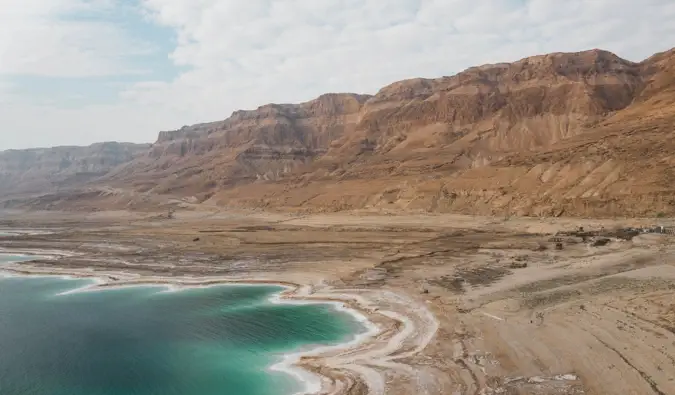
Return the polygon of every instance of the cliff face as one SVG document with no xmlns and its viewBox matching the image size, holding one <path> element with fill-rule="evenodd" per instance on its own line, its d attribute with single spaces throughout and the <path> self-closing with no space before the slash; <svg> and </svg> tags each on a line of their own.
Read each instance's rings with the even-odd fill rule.
<svg viewBox="0 0 675 395">
<path fill-rule="evenodd" d="M 288 207 L 321 211 L 363 208 L 400 210 L 447 211 L 488 214 L 567 215 L 654 215 L 672 213 L 675 208 L 667 196 L 675 187 L 668 177 L 675 148 L 671 143 L 673 127 L 673 52 L 657 55 L 640 63 L 629 62 L 605 51 L 594 50 L 578 53 L 559 53 L 533 57 L 510 64 L 488 65 L 469 69 L 454 76 L 430 80 L 418 79 L 398 82 L 384 88 L 362 106 L 356 126 L 331 143 L 328 151 L 284 183 L 259 183 L 221 191 L 215 196 L 218 203 L 270 207 Z"/>
<path fill-rule="evenodd" d="M 83 185 L 104 175 L 114 168 L 129 161 L 136 155 L 147 150 L 149 145 L 109 142 L 99 143 L 86 147 L 61 147 L 19 150 L 11 150 L 0 152 L 0 196 L 5 197 L 26 194 L 49 192 L 59 188 Z"/>
<path fill-rule="evenodd" d="M 400 210 L 445 211 L 490 214 L 567 215 L 651 215 L 675 213 L 675 202 L 669 197 L 675 189 L 675 142 L 675 50 L 660 54 L 635 64 L 603 50 L 594 50 L 577 53 L 557 53 L 527 58 L 514 63 L 477 66 L 450 77 L 406 80 L 386 86 L 374 95 L 328 94 L 302 104 L 269 104 L 252 111 L 237 111 L 224 121 L 197 125 L 163 133 L 152 147 L 98 179 L 95 184 L 127 189 L 152 195 L 171 195 L 216 205 L 318 211 L 365 208 Z"/>
<path fill-rule="evenodd" d="M 107 181 L 116 186 L 131 185 L 140 191 L 158 194 L 177 194 L 183 196 L 195 196 L 202 201 L 218 191 L 240 185 L 282 180 L 325 154 L 332 142 L 353 131 L 357 125 L 361 109 L 370 96 L 351 94 L 327 94 L 309 102 L 298 104 L 269 104 L 252 111 L 237 111 L 224 121 L 187 127 L 171 132 L 163 132 L 147 153 L 106 176 Z"/>
</svg>

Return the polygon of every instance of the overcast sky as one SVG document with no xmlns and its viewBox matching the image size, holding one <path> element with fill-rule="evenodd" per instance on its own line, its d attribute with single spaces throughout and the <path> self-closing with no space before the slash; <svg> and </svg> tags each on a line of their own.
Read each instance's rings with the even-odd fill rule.
<svg viewBox="0 0 675 395">
<path fill-rule="evenodd" d="M 186 124 L 227 118 L 233 110 L 255 108 L 268 102 L 296 102 L 308 100 L 326 92 L 375 93 L 380 87 L 403 78 L 448 76 L 474 65 L 516 60 L 534 54 L 602 48 L 634 61 L 675 46 L 675 1 L 669 0 L 0 0 L 0 149 L 83 144 L 109 140 L 143 142 L 154 141 L 158 131 L 176 129 Z"/>
</svg>

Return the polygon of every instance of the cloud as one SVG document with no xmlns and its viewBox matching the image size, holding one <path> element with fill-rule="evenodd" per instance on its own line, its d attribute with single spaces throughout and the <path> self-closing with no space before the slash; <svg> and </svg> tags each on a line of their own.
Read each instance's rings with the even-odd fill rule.
<svg viewBox="0 0 675 395">
<path fill-rule="evenodd" d="M 675 4 L 668 0 L 651 0 L 639 2 L 632 0 L 569 0 L 356 0 L 253 0 L 245 1 L 142 0 L 142 4 L 155 22 L 175 29 L 180 39 L 170 59 L 190 69 L 172 82 L 151 86 L 136 86 L 126 95 L 148 101 L 158 100 L 190 108 L 196 119 L 223 118 L 232 109 L 252 107 L 272 101 L 303 101 L 326 91 L 374 92 L 385 84 L 405 78 L 449 75 L 471 66 L 489 62 L 511 61 L 534 54 L 557 51 L 575 51 L 601 47 L 633 60 L 640 60 L 654 52 L 675 45 Z"/>
<path fill-rule="evenodd" d="M 93 139 L 152 140 L 158 130 L 195 122 L 223 119 L 236 109 L 251 108 L 270 102 L 294 102 L 310 99 L 322 93 L 351 91 L 373 93 L 386 84 L 405 78 L 450 75 L 474 65 L 514 60 L 541 53 L 602 48 L 634 61 L 639 61 L 655 52 L 675 47 L 675 2 L 664 0 L 378 0 L 138 0 L 137 8 L 143 12 L 148 22 L 175 32 L 175 46 L 165 58 L 184 71 L 170 81 L 150 74 L 145 81 L 120 88 L 119 102 L 103 109 L 94 103 L 51 118 L 51 128 L 65 131 L 57 138 L 65 142 L 89 142 Z M 120 7 L 121 2 L 74 0 L 29 0 L 49 6 L 44 11 L 50 21 L 58 21 L 52 38 L 36 25 L 44 14 L 23 16 L 30 39 L 15 40 L 13 53 L 24 54 L 7 65 L 1 54 L 0 73 L 21 69 L 42 73 L 77 76 L 131 72 L 124 60 L 125 46 L 130 44 L 128 32 L 120 31 L 120 26 L 90 21 L 73 21 L 62 17 L 80 7 L 90 7 L 90 13 Z M 77 124 L 69 119 L 89 119 L 95 113 L 101 127 L 93 127 L 91 121 Z M 42 123 L 36 121 L 30 125 L 15 128 L 26 132 L 39 130 Z M 39 48 L 38 54 L 15 47 L 28 42 Z M 39 59 L 60 59 L 63 64 L 46 66 Z M 59 55 L 65 42 L 70 42 L 73 48 Z M 0 39 L 0 54 L 8 44 Z M 142 118 L 143 109 L 153 117 Z M 8 0 L 23 5 L 27 0 Z M 84 134 L 85 127 L 96 129 Z"/>
<path fill-rule="evenodd" d="M 31 75 L 62 77 L 84 77 L 142 72 L 129 64 L 130 57 L 147 53 L 151 48 L 141 40 L 135 40 L 119 26 L 104 19 L 104 14 L 113 12 L 120 6 L 108 0 L 0 0 L 0 74 Z"/>
</svg>

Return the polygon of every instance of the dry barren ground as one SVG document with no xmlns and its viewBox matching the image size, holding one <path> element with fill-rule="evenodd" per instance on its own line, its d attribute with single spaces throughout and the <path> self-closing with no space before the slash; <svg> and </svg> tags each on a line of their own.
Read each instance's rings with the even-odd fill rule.
<svg viewBox="0 0 675 395">
<path fill-rule="evenodd" d="M 121 212 L 90 215 L 4 213 L 0 228 L 53 228 L 55 233 L 0 238 L 1 248 L 25 250 L 39 249 L 72 250 L 82 254 L 58 260 L 32 262 L 33 270 L 52 271 L 89 268 L 101 274 L 123 272 L 145 275 L 251 278 L 273 279 L 371 294 L 373 316 L 384 307 L 404 303 L 419 313 L 414 322 L 418 336 L 409 344 L 400 339 L 399 349 L 382 358 L 382 365 L 371 366 L 383 375 L 382 389 L 388 394 L 675 394 L 675 246 L 672 235 L 640 234 L 630 238 L 613 231 L 619 226 L 652 224 L 656 221 L 598 221 L 488 218 L 448 215 L 390 216 L 361 213 L 303 216 L 259 213 L 179 213 L 175 219 Z M 439 323 L 436 331 L 424 330 L 433 323 L 420 314 L 426 307 Z M 588 236 L 556 233 L 575 231 L 580 226 L 596 232 Z M 354 394 L 366 391 L 363 385 L 349 387 Z M 419 339 L 431 334 L 427 344 Z"/>
</svg>

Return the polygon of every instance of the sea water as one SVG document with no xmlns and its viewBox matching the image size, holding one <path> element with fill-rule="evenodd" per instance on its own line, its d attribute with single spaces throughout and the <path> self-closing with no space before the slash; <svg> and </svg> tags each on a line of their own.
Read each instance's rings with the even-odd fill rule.
<svg viewBox="0 0 675 395">
<path fill-rule="evenodd" d="M 91 281 L 46 277 L 0 277 L 0 395 L 283 395 L 301 391 L 304 385 L 288 374 L 270 369 L 287 353 L 313 346 L 332 344 L 348 341 L 364 328 L 352 317 L 325 304 L 272 304 L 270 298 L 281 291 L 281 287 L 228 285 L 171 292 L 160 286 L 122 288 L 91 292 L 69 292 L 88 285 Z"/>
</svg>

